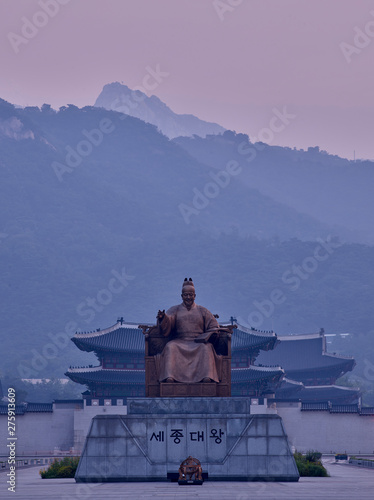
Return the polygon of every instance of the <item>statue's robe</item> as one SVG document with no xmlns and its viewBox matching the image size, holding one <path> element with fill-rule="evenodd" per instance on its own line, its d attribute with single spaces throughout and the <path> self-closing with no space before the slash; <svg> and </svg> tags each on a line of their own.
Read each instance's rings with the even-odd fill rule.
<svg viewBox="0 0 374 500">
<path fill-rule="evenodd" d="M 193 340 L 205 333 L 219 328 L 219 324 L 211 312 L 205 308 L 194 303 L 189 311 L 183 303 L 172 307 L 168 310 L 159 326 L 163 335 L 171 338 L 165 346 L 161 354 L 156 356 L 156 364 L 160 382 L 172 377 L 176 382 L 191 383 L 196 383 L 207 377 L 218 383 L 217 365 L 221 360 L 221 356 L 217 355 L 211 343 L 198 343 Z"/>
</svg>

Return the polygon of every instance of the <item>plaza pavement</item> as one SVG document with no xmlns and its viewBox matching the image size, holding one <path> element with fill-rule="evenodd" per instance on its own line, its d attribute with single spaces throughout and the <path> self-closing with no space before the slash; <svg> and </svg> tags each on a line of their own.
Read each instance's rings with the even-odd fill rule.
<svg viewBox="0 0 374 500">
<path fill-rule="evenodd" d="M 8 492 L 6 483 L 7 477 L 3 471 L 0 475 L 0 499 L 35 500 L 137 500 L 159 499 L 174 500 L 249 500 L 253 499 L 270 500 L 331 500 L 372 500 L 374 496 L 374 469 L 364 469 L 352 466 L 333 463 L 332 459 L 323 461 L 331 476 L 327 478 L 300 478 L 299 482 L 295 483 L 237 482 L 206 482 L 201 486 L 180 486 L 176 483 L 163 482 L 157 483 L 116 483 L 78 484 L 72 479 L 40 479 L 38 466 L 17 471 L 16 482 L 16 493 Z"/>
</svg>

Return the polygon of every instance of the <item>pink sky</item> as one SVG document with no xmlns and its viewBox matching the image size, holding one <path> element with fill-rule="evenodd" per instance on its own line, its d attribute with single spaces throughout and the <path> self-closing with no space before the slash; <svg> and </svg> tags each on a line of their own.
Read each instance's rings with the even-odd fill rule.
<svg viewBox="0 0 374 500">
<path fill-rule="evenodd" d="M 0 0 L 0 27 L 2 39 L 0 46 L 0 97 L 19 105 L 40 105 L 47 101 L 55 108 L 71 102 L 79 106 L 93 104 L 105 83 L 120 81 L 131 87 L 140 86 L 148 65 L 153 68 L 159 63 L 161 70 L 170 73 L 153 92 L 177 113 L 193 113 L 203 119 L 217 122 L 227 128 L 257 136 L 261 128 L 269 125 L 273 106 L 282 109 L 285 105 L 296 117 L 285 130 L 276 134 L 272 143 L 301 148 L 317 145 L 332 153 L 351 158 L 355 149 L 357 158 L 374 158 L 373 123 L 374 61 L 374 2 L 365 0 L 242 0 L 112 0 L 65 0 L 54 17 L 49 16 L 45 25 L 37 29 L 36 35 L 19 45 L 17 54 L 8 38 L 9 32 L 22 36 L 23 17 L 32 20 L 42 9 L 40 4 L 59 0 Z M 368 32 L 360 47 L 354 45 L 355 27 Z M 347 62 L 340 46 L 343 41 L 355 49 Z M 229 8 L 219 16 L 217 8 L 225 4 Z"/>
</svg>

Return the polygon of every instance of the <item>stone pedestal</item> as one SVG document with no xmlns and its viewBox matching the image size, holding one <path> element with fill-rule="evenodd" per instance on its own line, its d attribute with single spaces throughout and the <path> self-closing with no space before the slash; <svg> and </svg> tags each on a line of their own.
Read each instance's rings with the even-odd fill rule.
<svg viewBox="0 0 374 500">
<path fill-rule="evenodd" d="M 201 461 L 203 472 L 208 473 L 208 480 L 260 480 L 297 481 L 299 476 L 280 417 L 275 414 L 250 414 L 250 398 L 198 398 L 128 398 L 128 415 L 96 416 L 92 421 L 75 478 L 77 482 L 136 481 L 166 481 L 168 473 L 177 472 L 181 462 L 190 455 Z"/>
<path fill-rule="evenodd" d="M 219 390 L 218 384 L 214 383 L 200 383 L 196 384 L 176 383 L 160 383 L 159 389 L 161 398 L 168 397 L 216 397 Z"/>
</svg>

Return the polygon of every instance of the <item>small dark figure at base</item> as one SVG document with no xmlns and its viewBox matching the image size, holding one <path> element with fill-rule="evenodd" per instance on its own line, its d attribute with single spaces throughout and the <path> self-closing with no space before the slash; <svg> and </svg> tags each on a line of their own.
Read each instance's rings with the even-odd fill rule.
<svg viewBox="0 0 374 500">
<path fill-rule="evenodd" d="M 203 485 L 202 473 L 202 469 L 201 464 L 199 460 L 190 456 L 182 462 L 179 469 L 179 474 L 178 485 Z M 196 478 L 192 479 L 193 475 Z"/>
</svg>

